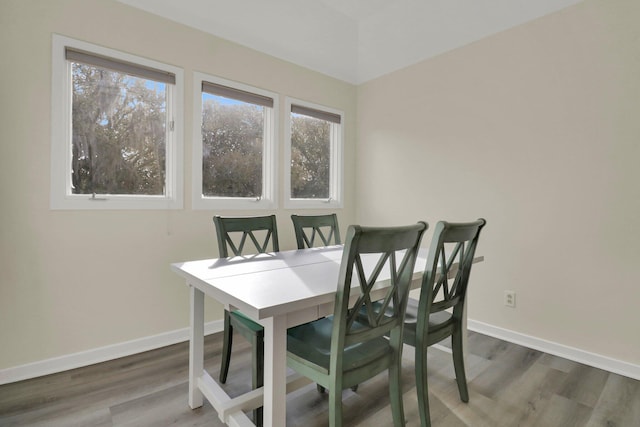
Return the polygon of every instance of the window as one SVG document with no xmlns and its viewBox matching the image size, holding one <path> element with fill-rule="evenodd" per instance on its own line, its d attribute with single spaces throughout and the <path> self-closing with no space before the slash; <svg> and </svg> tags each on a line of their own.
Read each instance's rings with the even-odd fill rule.
<svg viewBox="0 0 640 427">
<path fill-rule="evenodd" d="M 287 99 L 286 104 L 288 115 L 285 138 L 286 148 L 285 192 L 285 208 L 331 208 L 342 207 L 343 171 L 343 132 L 341 124 L 343 120 L 343 113 L 336 110 L 293 99 Z"/>
<path fill-rule="evenodd" d="M 276 206 L 275 177 L 275 165 L 276 115 L 277 95 L 260 89 L 196 72 L 194 78 L 194 137 L 193 160 L 193 207 L 197 209 L 271 209 Z"/>
<path fill-rule="evenodd" d="M 52 127 L 52 154 L 51 209 L 182 209 L 182 98 L 183 76 L 179 68 L 60 36 L 53 35 Z"/>
</svg>

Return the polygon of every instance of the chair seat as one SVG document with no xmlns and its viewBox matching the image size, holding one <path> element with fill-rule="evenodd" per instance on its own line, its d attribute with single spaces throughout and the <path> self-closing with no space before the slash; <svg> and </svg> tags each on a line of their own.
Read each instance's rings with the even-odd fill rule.
<svg viewBox="0 0 640 427">
<path fill-rule="evenodd" d="M 235 310 L 230 312 L 230 317 L 234 320 L 241 323 L 244 326 L 249 329 L 253 332 L 257 334 L 263 333 L 264 331 L 263 327 L 259 324 L 252 320 L 240 311 L 239 310 Z"/>
<path fill-rule="evenodd" d="M 329 372 L 332 328 L 333 328 L 333 315 L 315 321 L 292 328 L 287 331 L 287 348 L 290 358 L 292 355 L 311 362 L 316 365 L 315 369 L 326 374 Z M 343 367 L 345 372 L 369 364 L 373 361 L 393 354 L 387 338 L 380 337 L 372 340 L 345 348 Z M 353 330 L 358 328 L 359 323 L 354 321 Z"/>
<path fill-rule="evenodd" d="M 409 297 L 404 320 L 404 341 L 413 345 L 415 345 L 416 339 L 416 332 L 418 317 L 418 307 L 419 301 Z M 442 311 L 438 312 L 432 313 L 429 316 L 428 328 L 432 337 L 436 337 L 436 332 L 451 325 L 452 314 L 446 311 Z"/>
</svg>

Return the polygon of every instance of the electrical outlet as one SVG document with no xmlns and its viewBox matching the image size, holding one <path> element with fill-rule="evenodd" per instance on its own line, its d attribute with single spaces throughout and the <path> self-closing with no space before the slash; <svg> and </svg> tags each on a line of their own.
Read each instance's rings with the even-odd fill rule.
<svg viewBox="0 0 640 427">
<path fill-rule="evenodd" d="M 516 295 L 515 291 L 511 290 L 505 290 L 504 293 L 504 305 L 513 308 L 515 308 L 516 304 Z"/>
</svg>

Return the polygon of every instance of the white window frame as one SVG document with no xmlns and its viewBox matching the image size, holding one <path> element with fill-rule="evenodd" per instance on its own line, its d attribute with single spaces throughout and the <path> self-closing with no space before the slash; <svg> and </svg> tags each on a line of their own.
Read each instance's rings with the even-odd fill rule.
<svg viewBox="0 0 640 427">
<path fill-rule="evenodd" d="M 249 210 L 274 209 L 277 205 L 277 191 L 276 178 L 277 164 L 278 116 L 279 99 L 277 94 L 272 92 L 215 76 L 199 72 L 194 72 L 193 107 L 193 126 L 192 175 L 192 209 L 197 210 Z M 232 197 L 203 197 L 202 178 L 202 85 L 203 81 L 225 86 L 247 92 L 272 98 L 274 107 L 267 110 L 264 126 L 263 147 L 262 189 L 263 195 L 258 198 Z"/>
<path fill-rule="evenodd" d="M 184 83 L 183 72 L 181 68 L 111 49 L 59 35 L 53 33 L 52 44 L 51 154 L 51 191 L 50 207 L 55 210 L 74 209 L 85 210 L 116 209 L 183 209 L 183 115 Z M 169 72 L 175 74 L 175 85 L 167 85 L 167 102 L 166 109 L 169 122 L 173 122 L 173 126 L 167 126 L 166 142 L 165 195 L 103 195 L 71 194 L 72 130 L 72 90 L 71 63 L 65 59 L 65 47 L 72 48 L 136 64 Z"/>
<path fill-rule="evenodd" d="M 343 207 L 344 172 L 343 166 L 344 162 L 344 112 L 336 109 L 289 97 L 285 98 L 285 110 L 286 114 L 285 123 L 285 160 L 284 187 L 285 195 L 284 206 L 288 209 L 335 209 Z M 291 110 L 292 104 L 338 115 L 340 116 L 340 124 L 332 124 L 330 156 L 330 197 L 327 199 L 295 199 L 291 197 Z"/>
</svg>

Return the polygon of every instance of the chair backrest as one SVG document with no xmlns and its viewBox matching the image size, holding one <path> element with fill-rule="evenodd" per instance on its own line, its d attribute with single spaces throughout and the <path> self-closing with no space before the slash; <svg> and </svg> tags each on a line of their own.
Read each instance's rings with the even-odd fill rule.
<svg viewBox="0 0 640 427">
<path fill-rule="evenodd" d="M 249 241 L 254 244 L 249 246 L 250 253 L 279 252 L 279 246 L 275 214 L 270 216 L 248 217 L 228 217 L 214 216 L 213 219 L 216 229 L 218 245 L 220 257 L 238 256 L 245 254 L 245 244 Z"/>
<path fill-rule="evenodd" d="M 452 223 L 441 221 L 436 224 L 423 277 L 418 312 L 417 336 L 427 334 L 428 319 L 430 315 L 453 307 L 452 320 L 460 320 L 462 317 L 468 282 L 475 252 L 481 231 L 486 222 L 483 218 L 476 221 L 465 223 Z"/>
<path fill-rule="evenodd" d="M 324 246 L 337 245 L 341 244 L 338 222 L 336 214 L 318 215 L 308 215 L 302 216 L 293 214 L 291 217 L 294 227 L 297 245 L 298 249 L 311 248 L 316 244 L 316 237 L 319 238 L 318 246 Z"/>
<path fill-rule="evenodd" d="M 334 308 L 334 317 L 331 344 L 331 368 L 341 372 L 341 354 L 344 347 L 362 343 L 389 334 L 394 348 L 399 349 L 402 345 L 402 331 L 404 314 L 416 259 L 422 236 L 428 226 L 424 221 L 414 225 L 398 227 L 364 227 L 352 225 L 348 228 L 341 264 Z M 385 295 L 372 297 L 373 285 L 382 280 L 388 281 L 389 285 L 385 290 Z M 360 294 L 355 303 L 350 304 L 351 294 L 354 290 Z M 382 305 L 373 303 L 372 299 L 381 301 Z M 351 287 L 359 283 L 359 288 Z"/>
</svg>

